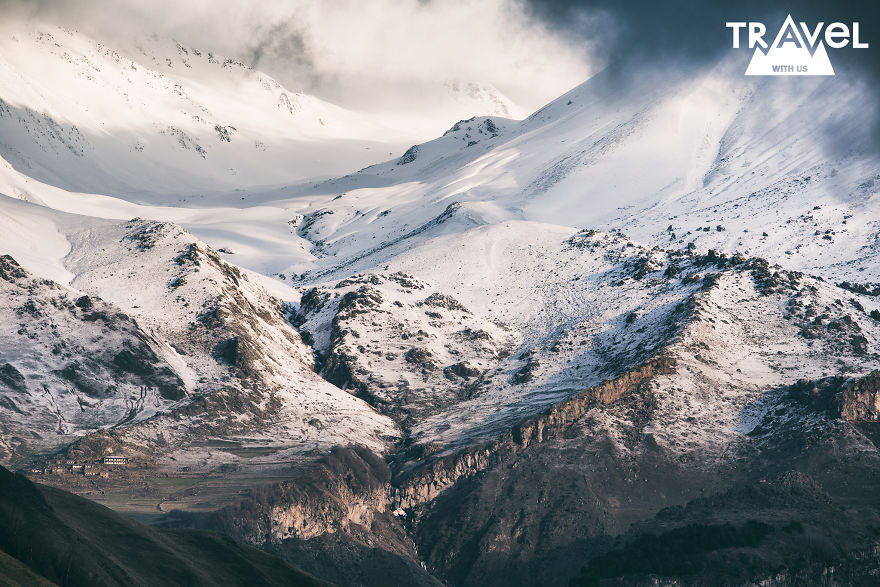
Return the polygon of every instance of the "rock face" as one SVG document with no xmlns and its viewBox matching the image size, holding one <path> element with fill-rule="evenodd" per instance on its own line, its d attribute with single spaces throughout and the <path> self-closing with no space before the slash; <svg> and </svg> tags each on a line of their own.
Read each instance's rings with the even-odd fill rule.
<svg viewBox="0 0 880 587">
<path fill-rule="evenodd" d="M 867 422 L 874 423 L 880 421 L 880 371 L 874 371 L 868 375 L 851 382 L 844 387 L 840 415 L 844 419 L 850 422 Z"/>
<path fill-rule="evenodd" d="M 307 540 L 326 533 L 348 532 L 353 525 L 371 527 L 376 517 L 388 513 L 387 487 L 390 480 L 390 472 L 387 465 L 380 457 L 363 447 L 334 448 L 328 456 L 321 459 L 309 472 L 305 484 L 281 483 L 271 495 L 272 508 L 267 512 L 270 525 L 264 528 L 258 525 L 248 531 L 251 541 L 265 537 L 275 545 L 292 538 Z M 258 495 L 240 505 L 241 510 L 250 507 L 260 508 L 264 506 Z M 260 518 L 246 514 L 236 519 L 260 521 Z"/>
<path fill-rule="evenodd" d="M 391 511 L 390 470 L 382 458 L 363 447 L 340 447 L 301 471 L 295 480 L 255 488 L 240 504 L 208 515 L 173 513 L 164 521 L 170 525 L 223 531 L 286 559 L 302 561 L 304 570 L 340 584 L 381 585 L 389 584 L 434 585 L 442 584 L 422 568 L 412 541 L 398 515 Z"/>
<path fill-rule="evenodd" d="M 790 387 L 790 395 L 814 409 L 823 411 L 828 414 L 854 424 L 871 424 L 880 421 L 880 371 L 873 371 L 864 376 L 851 378 L 838 376 L 816 380 L 800 380 Z"/>
<path fill-rule="evenodd" d="M 539 444 L 564 436 L 591 410 L 599 406 L 607 406 L 636 393 L 652 379 L 662 374 L 674 373 L 675 360 L 667 357 L 659 357 L 614 379 L 582 392 L 554 406 L 546 412 L 526 419 L 500 438 L 487 445 L 471 447 L 460 452 L 437 458 L 409 456 L 412 469 L 402 471 L 395 481 L 397 486 L 394 493 L 394 506 L 410 509 L 430 502 L 461 479 L 469 477 L 492 467 L 501 465 L 532 445 Z"/>
</svg>

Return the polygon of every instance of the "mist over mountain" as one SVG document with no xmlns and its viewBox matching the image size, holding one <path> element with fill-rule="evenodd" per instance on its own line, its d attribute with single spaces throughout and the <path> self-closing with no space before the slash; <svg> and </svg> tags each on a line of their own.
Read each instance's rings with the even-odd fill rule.
<svg viewBox="0 0 880 587">
<path fill-rule="evenodd" d="M 450 120 L 491 112 L 458 108 L 442 91 L 444 85 L 476 83 L 496 87 L 522 108 L 509 114 L 519 118 L 582 81 L 595 70 L 583 45 L 559 39 L 545 22 L 529 15 L 528 7 L 515 0 L 495 0 L 477 3 L 462 2 L 380 1 L 367 4 L 347 0 L 319 3 L 297 0 L 252 5 L 236 1 L 178 3 L 89 0 L 74 3 L 45 0 L 31 2 L 4 0 L 5 13 L 75 28 L 116 48 L 129 44 L 131 40 L 154 35 L 172 38 L 188 46 L 202 47 L 267 73 L 292 90 L 311 94 L 344 107 L 393 114 L 415 114 Z M 435 125 L 432 135 L 443 130 Z"/>
</svg>

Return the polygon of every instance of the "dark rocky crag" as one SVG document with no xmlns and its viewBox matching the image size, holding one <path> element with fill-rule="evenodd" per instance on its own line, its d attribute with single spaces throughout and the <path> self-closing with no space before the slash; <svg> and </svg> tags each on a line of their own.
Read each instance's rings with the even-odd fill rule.
<svg viewBox="0 0 880 587">
<path fill-rule="evenodd" d="M 563 406 L 522 423 L 502 441 L 437 459 L 420 474 L 393 474 L 380 458 L 361 448 L 337 449 L 300 480 L 256 489 L 242 504 L 207 516 L 174 514 L 165 523 L 221 530 L 287 559 L 317 575 L 349 585 L 409 584 L 510 585 L 621 584 L 651 584 L 658 577 L 676 578 L 685 584 L 765 582 L 770 585 L 802 584 L 823 576 L 844 583 L 868 582 L 880 569 L 875 553 L 880 551 L 880 451 L 857 427 L 864 422 L 838 417 L 826 420 L 821 432 L 793 421 L 756 454 L 745 451 L 712 468 L 672 461 L 647 433 L 640 436 L 626 453 L 593 420 L 595 411 L 564 419 L 560 414 L 576 414 L 584 397 L 603 397 L 586 392 L 567 409 Z M 651 390 L 643 377 L 646 369 L 666 368 L 661 361 L 600 390 L 627 389 L 629 393 L 605 407 L 643 409 Z M 847 389 L 865 389 L 880 373 L 846 383 Z M 804 414 L 817 414 L 816 407 L 803 405 Z"/>
</svg>

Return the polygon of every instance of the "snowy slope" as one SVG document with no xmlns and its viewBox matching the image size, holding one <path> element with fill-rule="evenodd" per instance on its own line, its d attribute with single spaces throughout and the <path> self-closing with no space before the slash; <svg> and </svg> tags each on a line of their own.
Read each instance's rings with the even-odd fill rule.
<svg viewBox="0 0 880 587">
<path fill-rule="evenodd" d="M 0 194 L 8 195 L 0 200 L 0 237 L 5 250 L 19 259 L 32 271 L 42 276 L 66 282 L 72 277 L 60 261 L 68 252 L 69 244 L 63 231 L 52 231 L 50 227 L 61 218 L 67 226 L 75 218 L 78 225 L 88 225 L 99 219 L 127 220 L 137 216 L 186 225 L 193 233 L 210 241 L 237 263 L 253 270 L 269 274 L 275 267 L 287 265 L 293 259 L 312 260 L 308 241 L 294 235 L 289 225 L 281 220 L 290 214 L 284 207 L 276 206 L 189 208 L 135 204 L 119 198 L 91 193 L 70 192 L 34 179 L 16 170 L 0 157 Z M 31 242 L 34 233 L 43 235 L 37 242 Z M 52 214 L 53 210 L 68 214 Z"/>
<path fill-rule="evenodd" d="M 320 258 L 311 268 L 321 270 L 340 264 L 404 237 L 439 215 L 452 202 L 471 202 L 480 207 L 483 224 L 505 219 L 524 219 L 572 227 L 622 228 L 643 242 L 681 248 L 692 241 L 702 249 L 714 247 L 730 252 L 738 251 L 838 279 L 845 276 L 867 282 L 877 278 L 878 159 L 862 116 L 869 97 L 865 90 L 839 79 L 746 81 L 736 72 L 737 63 L 726 62 L 687 77 L 666 72 L 624 84 L 607 74 L 599 75 L 520 122 L 491 118 L 460 122 L 441 138 L 408 150 L 402 157 L 320 185 L 265 193 L 260 200 L 283 202 L 311 222 L 308 233 Z M 289 266 L 288 271 L 300 273 L 309 266 Z"/>
<path fill-rule="evenodd" d="M 169 39 L 150 38 L 132 41 L 132 47 L 112 48 L 69 29 L 52 25 L 12 21 L 2 23 L 0 38 L 0 156 L 31 177 L 68 190 L 102 193 L 138 200 L 175 203 L 204 201 L 216 205 L 216 194 L 254 186 L 281 184 L 308 177 L 340 174 L 383 159 L 418 138 L 431 136 L 433 125 L 413 117 L 389 118 L 347 110 L 280 85 L 276 80 L 236 60 L 179 44 Z M 495 89 L 466 84 L 448 89 L 464 112 L 507 113 L 515 108 Z M 240 193 L 226 195 L 227 199 L 240 201 Z"/>
<path fill-rule="evenodd" d="M 750 406 L 769 390 L 836 373 L 863 374 L 879 366 L 880 316 L 867 315 L 880 307 L 876 298 L 855 294 L 796 273 L 788 273 L 761 260 L 645 247 L 618 233 L 579 232 L 534 222 L 510 221 L 453 232 L 442 229 L 453 218 L 421 234 L 422 244 L 397 251 L 379 270 L 307 290 L 300 305 L 302 329 L 312 339 L 326 378 L 360 395 L 401 423 L 413 443 L 437 447 L 457 446 L 496 437 L 522 419 L 661 355 L 678 362 L 673 372 L 657 379 L 659 410 L 656 435 L 676 450 L 706 450 L 743 437 L 760 407 Z M 697 434 L 690 418 L 698 418 L 707 428 Z M 681 435 L 696 437 L 682 444 Z M 467 215 L 463 207 L 452 218 Z"/>
<path fill-rule="evenodd" d="M 626 83 L 604 72 L 520 122 L 496 116 L 463 120 L 438 139 L 413 146 L 385 127 L 412 128 L 408 121 L 385 118 L 381 122 L 300 96 L 304 107 L 293 119 L 275 103 L 283 90 L 264 75 L 234 63 L 158 40 L 131 50 L 144 62 L 133 61 L 78 35 L 57 29 L 50 38 L 35 29 L 8 36 L 6 115 L 0 184 L 4 193 L 66 211 L 122 219 L 139 216 L 177 222 L 214 245 L 241 255 L 230 260 L 265 274 L 290 276 L 312 271 L 311 281 L 330 269 L 357 270 L 380 264 L 382 255 L 350 267 L 351 263 L 396 242 L 418 242 L 418 232 L 454 202 L 469 202 L 473 221 L 482 225 L 515 218 L 571 227 L 620 228 L 645 243 L 739 251 L 840 280 L 870 281 L 877 279 L 877 158 L 862 120 L 867 92 L 841 78 L 756 81 L 742 78 L 733 59 L 687 75 L 664 71 Z M 46 88 L 25 76 L 31 58 L 74 68 L 62 58 L 77 49 L 76 74 L 62 70 L 52 80 L 83 85 L 79 100 L 60 100 L 62 87 Z M 332 181 L 295 183 L 297 177 L 349 170 L 393 152 L 395 158 Z M 131 127 L 148 128 L 156 149 L 139 151 L 118 148 Z M 153 209 L 136 209 L 105 198 L 86 198 L 51 189 L 55 186 L 143 202 Z M 106 149 L 88 154 L 75 133 L 111 124 L 97 132 Z M 356 139 L 392 141 L 363 158 L 347 158 Z M 209 148 L 202 154 L 155 120 L 171 121 Z M 124 99 L 129 84 L 140 102 Z M 103 58 L 99 73 L 86 64 Z M 255 140 L 279 148 L 254 149 Z M 309 153 L 301 162 L 295 153 L 300 147 Z M 258 188 L 283 181 L 290 187 Z M 190 99 L 174 93 L 178 83 Z M 176 207 L 152 208 L 158 202 Z"/>
<path fill-rule="evenodd" d="M 85 296 L 56 283 L 35 277 L 20 267 L 11 256 L 2 256 L 0 260 L 0 282 L 3 320 L 0 335 L 3 364 L 0 368 L 0 402 L 3 406 L 3 417 L 0 421 L 0 458 L 5 462 L 42 450 L 53 449 L 95 429 L 143 420 L 168 407 L 185 395 L 186 389 L 177 374 L 153 349 L 159 345 L 130 318 L 102 300 Z"/>
<path fill-rule="evenodd" d="M 28 203 L 6 200 L 4 225 L 19 223 L 17 236 L 24 243 L 39 242 L 45 228 L 54 226 L 59 244 L 35 264 L 43 274 L 64 280 L 59 284 L 21 270 L 12 257 L 5 257 L 2 350 L 3 459 L 22 458 L 42 450 L 57 449 L 90 432 L 112 429 L 118 442 L 148 462 L 165 462 L 170 469 L 211 469 L 247 460 L 230 453 L 205 461 L 207 441 L 218 437 L 245 447 L 257 443 L 264 458 L 276 464 L 312 451 L 352 440 L 382 452 L 399 433 L 396 425 L 364 403 L 320 378 L 314 371 L 312 353 L 289 323 L 287 306 L 260 285 L 261 280 L 223 262 L 211 248 L 173 224 L 136 219 L 123 223 L 67 215 Z"/>
</svg>

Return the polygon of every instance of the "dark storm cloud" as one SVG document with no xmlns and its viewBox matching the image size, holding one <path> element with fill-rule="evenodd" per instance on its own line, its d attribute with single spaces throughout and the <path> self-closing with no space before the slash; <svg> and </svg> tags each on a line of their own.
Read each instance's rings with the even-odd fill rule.
<svg viewBox="0 0 880 587">
<path fill-rule="evenodd" d="M 611 65 L 626 66 L 650 65 L 665 61 L 712 62 L 731 49 L 732 32 L 724 26 L 727 21 L 759 21 L 767 24 L 768 36 L 775 34 L 787 14 L 812 26 L 818 21 L 851 23 L 858 20 L 861 24 L 861 40 L 871 44 L 871 49 L 859 50 L 848 47 L 834 52 L 834 62 L 846 68 L 854 66 L 862 76 L 879 77 L 878 56 L 880 52 L 880 2 L 845 0 L 830 2 L 802 0 L 772 3 L 754 0 L 720 3 L 695 0 L 672 0 L 660 1 L 640 0 L 623 2 L 611 0 L 528 0 L 528 8 L 535 17 L 546 22 L 571 39 L 591 38 L 598 54 Z"/>
<path fill-rule="evenodd" d="M 312 56 L 312 50 L 307 40 L 306 33 L 292 18 L 282 22 L 276 23 L 255 31 L 252 46 L 243 48 L 243 53 L 240 57 L 251 67 L 258 69 L 271 69 L 274 61 L 279 55 L 283 57 L 285 70 L 290 77 L 296 77 L 300 87 L 314 88 L 321 86 L 321 75 Z"/>
<path fill-rule="evenodd" d="M 870 45 L 869 49 L 854 49 L 851 45 L 831 52 L 830 57 L 839 83 L 867 86 L 863 95 L 863 114 L 869 143 L 880 152 L 880 58 L 880 3 L 850 0 L 826 1 L 797 0 L 771 3 L 753 0 L 724 3 L 690 0 L 672 0 L 660 1 L 640 0 L 621 2 L 610 0 L 528 0 L 528 8 L 533 17 L 546 23 L 573 42 L 579 39 L 592 39 L 593 59 L 599 59 L 608 66 L 606 78 L 624 84 L 639 77 L 647 69 L 673 68 L 678 71 L 687 71 L 704 65 L 710 66 L 732 51 L 732 31 L 725 26 L 725 22 L 763 22 L 767 27 L 766 42 L 771 42 L 788 14 L 797 22 L 805 22 L 810 28 L 821 22 L 860 23 L 860 40 Z M 826 150 L 837 152 L 849 146 L 841 143 L 840 133 L 828 132 Z M 753 51 L 746 46 L 746 36 L 743 30 L 740 52 L 745 67 Z"/>
</svg>

